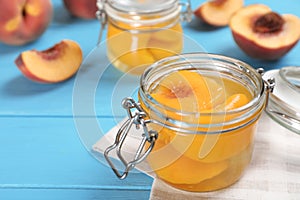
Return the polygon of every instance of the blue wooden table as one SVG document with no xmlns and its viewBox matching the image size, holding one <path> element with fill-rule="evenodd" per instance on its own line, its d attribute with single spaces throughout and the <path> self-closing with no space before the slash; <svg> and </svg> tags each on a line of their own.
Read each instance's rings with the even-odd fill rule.
<svg viewBox="0 0 300 200">
<path fill-rule="evenodd" d="M 13 199 L 86 199 L 149 199 L 153 179 L 142 173 L 132 173 L 125 181 L 118 180 L 110 169 L 102 162 L 98 160 L 88 151 L 95 138 L 112 128 L 125 114 L 119 105 L 119 98 L 134 95 L 134 89 L 138 87 L 137 79 L 131 77 L 128 85 L 120 84 L 116 87 L 121 78 L 124 84 L 127 79 L 111 66 L 102 71 L 100 65 L 87 67 L 89 73 L 84 74 L 85 70 L 81 70 L 79 75 L 63 83 L 48 85 L 31 82 L 22 75 L 13 62 L 20 52 L 31 49 L 43 50 L 64 39 L 71 39 L 77 41 L 82 48 L 85 58 L 85 65 L 94 63 L 89 53 L 95 47 L 99 31 L 99 24 L 97 20 L 84 20 L 71 17 L 65 9 L 61 0 L 53 0 L 54 10 L 54 18 L 46 32 L 36 41 L 27 45 L 17 47 L 0 44 L 0 151 L 0 199 L 6 200 Z M 215 29 L 204 25 L 194 19 L 191 23 L 184 25 L 185 34 L 208 52 L 222 54 L 243 60 L 256 68 L 263 67 L 267 70 L 278 68 L 288 65 L 300 65 L 300 43 L 283 58 L 277 61 L 268 62 L 249 58 L 240 50 L 234 42 L 229 27 Z M 299 5 L 295 5 L 294 0 L 284 0 L 262 1 L 248 0 L 246 4 L 261 2 L 267 4 L 274 10 L 281 13 L 291 13 L 300 17 Z M 98 135 L 93 135 L 91 140 L 87 141 L 84 134 L 94 133 L 98 131 L 102 132 Z M 203 1 L 192 0 L 192 9 L 199 6 Z M 100 81 L 98 75 L 95 71 L 102 72 Z M 84 101 L 93 103 L 87 106 Z M 123 88 L 129 88 L 128 93 Z M 95 122 L 99 126 L 94 128 Z M 89 98 L 94 98 L 91 102 Z"/>
</svg>

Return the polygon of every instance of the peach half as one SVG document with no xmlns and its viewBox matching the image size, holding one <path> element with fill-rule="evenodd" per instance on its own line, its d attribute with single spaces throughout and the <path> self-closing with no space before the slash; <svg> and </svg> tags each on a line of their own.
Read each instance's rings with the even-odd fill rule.
<svg viewBox="0 0 300 200">
<path fill-rule="evenodd" d="M 23 52 L 16 58 L 15 63 L 24 75 L 26 77 L 31 80 L 42 83 L 55 83 L 63 81 L 71 77 L 76 73 L 80 66 L 82 62 L 83 56 L 82 51 L 79 45 L 75 42 L 71 40 L 62 40 L 61 42 L 56 44 L 52 47 L 44 51 L 30 50 Z"/>
<path fill-rule="evenodd" d="M 243 0 L 213 0 L 211 1 L 207 1 L 198 7 L 194 12 L 195 16 L 196 16 L 204 21 L 204 22 L 213 26 L 225 26 L 229 24 L 230 18 L 234 12 L 235 12 L 242 7 L 244 3 Z"/>
<path fill-rule="evenodd" d="M 238 46 L 247 54 L 251 57 L 261 59 L 270 60 L 274 60 L 278 59 L 283 56 L 288 52 L 295 46 L 298 41 L 300 37 L 300 19 L 296 16 L 290 14 L 286 14 L 280 15 L 277 13 L 272 11 L 268 6 L 261 4 L 252 4 L 241 9 L 234 14 L 231 19 L 229 25 L 231 29 L 233 37 Z"/>
</svg>

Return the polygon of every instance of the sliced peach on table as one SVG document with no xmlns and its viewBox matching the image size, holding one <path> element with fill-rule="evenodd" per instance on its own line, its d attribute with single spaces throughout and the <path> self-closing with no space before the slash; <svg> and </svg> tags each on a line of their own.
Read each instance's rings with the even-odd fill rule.
<svg viewBox="0 0 300 200">
<path fill-rule="evenodd" d="M 75 74 L 79 68 L 82 62 L 83 56 L 82 51 L 79 45 L 75 42 L 71 40 L 62 40 L 60 43 L 56 44 L 52 47 L 44 51 L 30 50 L 23 52 L 19 55 L 15 61 L 15 63 L 19 69 L 20 69 L 24 76 L 34 81 L 44 83 L 54 83 L 63 81 L 69 78 Z"/>
<path fill-rule="evenodd" d="M 268 6 L 261 4 L 252 4 L 241 9 L 235 13 L 232 17 L 230 21 L 230 26 L 232 33 L 234 39 L 238 46 L 247 54 L 251 57 L 261 59 L 270 60 L 274 60 L 278 59 L 283 56 L 293 48 L 296 44 L 300 38 L 300 20 L 297 16 L 289 14 L 285 14 L 281 15 L 271 10 Z"/>
<path fill-rule="evenodd" d="M 243 6 L 243 0 L 210 0 L 212 1 L 207 1 L 198 7 L 194 12 L 195 16 L 196 16 L 201 19 L 208 24 L 212 25 L 213 26 L 225 26 L 229 24 L 230 17 L 231 17 L 233 13 L 234 13 Z"/>
</svg>

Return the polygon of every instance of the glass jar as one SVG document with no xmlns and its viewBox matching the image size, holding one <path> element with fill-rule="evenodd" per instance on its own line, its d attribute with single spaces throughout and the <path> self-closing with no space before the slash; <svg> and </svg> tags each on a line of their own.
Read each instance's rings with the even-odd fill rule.
<svg viewBox="0 0 300 200">
<path fill-rule="evenodd" d="M 272 81 L 266 85 L 261 76 L 261 70 L 255 70 L 247 64 L 235 59 L 219 55 L 197 53 L 195 54 L 184 54 L 166 58 L 155 63 L 144 71 L 142 76 L 138 95 L 139 103 L 130 98 L 125 99 L 123 103 L 129 114 L 129 118 L 117 134 L 116 143 L 108 148 L 104 154 L 107 160 L 119 178 L 125 178 L 130 170 L 145 159 L 158 178 L 176 188 L 189 191 L 212 191 L 226 187 L 234 183 L 240 178 L 251 159 L 253 148 L 253 137 L 256 131 L 257 122 L 267 102 L 268 92 L 272 90 Z M 165 101 L 158 100 L 153 95 L 170 74 L 179 72 L 186 71 L 199 75 L 204 78 L 203 87 L 209 87 L 209 93 L 204 93 L 203 98 L 215 99 L 217 103 L 212 107 L 205 107 L 199 110 L 194 108 L 190 109 L 189 102 L 178 109 L 172 106 L 174 99 L 184 98 L 181 94 L 185 95 L 186 91 L 181 87 L 180 95 L 166 95 Z M 122 156 L 121 150 L 125 139 L 133 124 L 142 126 L 144 131 L 144 137 L 133 161 L 127 162 Z M 226 110 L 218 109 L 218 105 L 222 105 L 230 99 L 234 92 L 247 95 L 248 100 L 245 104 Z M 120 159 L 126 167 L 125 172 L 121 175 L 110 159 L 108 153 L 116 148 Z M 187 73 L 186 80 L 191 85 L 194 78 Z M 193 92 L 203 91 L 201 86 L 200 90 L 192 85 Z M 194 84 L 201 84 L 199 79 L 195 79 Z M 170 91 L 164 89 L 163 93 L 166 94 Z"/>
<path fill-rule="evenodd" d="M 278 70 L 271 70 L 266 72 L 263 77 L 265 79 L 274 78 L 276 81 L 276 86 L 273 92 L 269 95 L 268 107 L 266 108 L 266 112 L 271 118 L 282 126 L 300 135 L 300 106 L 299 102 L 300 96 L 300 66 L 286 66 Z"/>
<path fill-rule="evenodd" d="M 147 0 L 143 1 L 135 0 L 125 0 L 121 1 L 115 0 L 100 1 L 98 3 L 99 10 L 98 15 L 101 16 L 100 13 L 105 13 L 105 22 L 107 25 L 107 55 L 112 64 L 118 69 L 123 72 L 140 75 L 146 67 L 158 60 L 163 58 L 181 53 L 183 46 L 183 31 L 180 23 L 180 19 L 188 21 L 191 19 L 191 11 L 189 2 L 185 3 L 180 2 L 177 0 Z M 187 11 L 182 11 L 184 6 Z"/>
</svg>

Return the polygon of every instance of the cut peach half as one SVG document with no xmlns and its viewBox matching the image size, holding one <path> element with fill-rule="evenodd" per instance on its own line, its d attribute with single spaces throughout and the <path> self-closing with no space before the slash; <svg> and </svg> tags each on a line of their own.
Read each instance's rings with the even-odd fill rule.
<svg viewBox="0 0 300 200">
<path fill-rule="evenodd" d="M 280 58 L 288 52 L 295 46 L 298 41 L 300 37 L 300 19 L 296 16 L 290 14 L 286 14 L 280 15 L 272 11 L 268 6 L 261 4 L 254 4 L 245 7 L 236 12 L 232 17 L 229 24 L 233 35 L 233 37 L 239 47 L 247 54 L 251 57 L 256 58 L 270 60 L 274 60 Z"/>
<path fill-rule="evenodd" d="M 44 51 L 30 50 L 23 52 L 19 55 L 15 61 L 15 63 L 24 75 L 26 77 L 34 81 L 44 83 L 54 83 L 63 81 L 71 77 L 76 73 L 80 66 L 82 62 L 83 56 L 82 51 L 79 45 L 75 42 L 71 40 L 62 40 L 60 43 L 56 44 L 52 47 Z"/>
<path fill-rule="evenodd" d="M 228 25 L 228 24 L 233 13 L 234 13 L 243 6 L 244 3 L 243 0 L 211 0 L 213 1 L 208 1 L 204 3 L 194 11 L 195 16 L 196 16 L 201 19 L 208 24 L 212 25 L 213 26 L 224 26 Z"/>
</svg>

